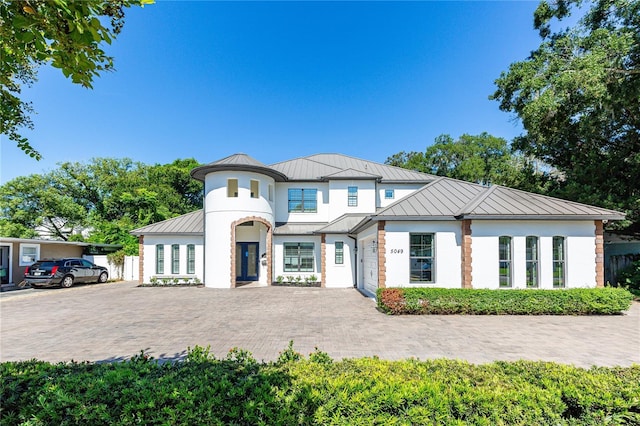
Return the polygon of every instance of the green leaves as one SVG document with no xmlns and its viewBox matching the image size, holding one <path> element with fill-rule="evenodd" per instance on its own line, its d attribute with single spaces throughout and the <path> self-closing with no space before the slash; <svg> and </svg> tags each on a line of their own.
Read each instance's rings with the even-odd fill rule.
<svg viewBox="0 0 640 426">
<path fill-rule="evenodd" d="M 640 186 L 632 184 L 640 180 L 640 96 L 640 0 L 600 0 L 584 3 L 577 0 L 565 0 L 554 2 L 541 2 L 535 13 L 535 27 L 541 31 L 542 43 L 527 59 L 513 64 L 495 81 L 497 88 L 491 98 L 499 101 L 501 110 L 518 115 L 527 133 L 514 140 L 513 147 L 525 154 L 542 160 L 558 171 L 554 190 L 550 195 L 619 210 L 626 210 L 630 219 L 635 222 L 635 228 L 640 229 Z M 552 25 L 576 12 L 584 16 L 573 27 L 552 32 Z"/>
<path fill-rule="evenodd" d="M 150 0 L 85 0 L 81 1 L 39 0 L 20 1 L 0 0 L 0 53 L 2 57 L 0 64 L 0 93 L 3 97 L 0 112 L 0 133 L 4 134 L 28 155 L 38 160 L 40 155 L 21 134 L 21 128 L 32 128 L 30 105 L 20 100 L 21 85 L 32 85 L 36 80 L 38 67 L 48 61 L 75 84 L 91 89 L 93 80 L 105 71 L 113 69 L 113 58 L 107 55 L 101 47 L 102 43 L 110 44 L 124 26 L 124 9 L 131 6 L 149 4 Z"/>
</svg>

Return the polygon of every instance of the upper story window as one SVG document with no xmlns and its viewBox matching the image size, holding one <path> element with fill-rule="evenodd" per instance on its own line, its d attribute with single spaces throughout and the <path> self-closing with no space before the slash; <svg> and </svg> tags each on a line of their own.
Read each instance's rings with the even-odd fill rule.
<svg viewBox="0 0 640 426">
<path fill-rule="evenodd" d="M 238 197 L 238 179 L 228 179 L 227 182 L 227 197 L 236 198 Z"/>
<path fill-rule="evenodd" d="M 394 199 L 395 194 L 393 189 L 386 189 L 385 192 L 385 199 Z"/>
<path fill-rule="evenodd" d="M 348 189 L 348 206 L 350 207 L 354 207 L 358 205 L 358 187 L 356 186 L 349 186 Z"/>
<path fill-rule="evenodd" d="M 565 265 L 566 261 L 565 252 L 565 238 L 562 236 L 555 236 L 552 238 L 553 262 L 553 287 L 560 288 L 565 287 L 565 272 L 566 274 Z"/>
<path fill-rule="evenodd" d="M 19 266 L 29 266 L 36 262 L 40 256 L 40 244 L 20 244 L 20 251 Z"/>
<path fill-rule="evenodd" d="M 539 266 L 538 261 L 539 257 L 538 236 L 526 236 L 526 286 L 535 288 L 539 286 Z"/>
<path fill-rule="evenodd" d="M 317 213 L 317 189 L 305 188 L 304 189 L 290 188 L 288 191 L 288 212 L 296 212 Z"/>
<path fill-rule="evenodd" d="M 268 187 L 268 199 L 269 201 L 273 201 L 273 185 L 269 184 Z"/>
<path fill-rule="evenodd" d="M 512 287 L 512 238 L 509 236 L 499 236 L 499 287 Z"/>
<path fill-rule="evenodd" d="M 255 180 L 251 180 L 250 183 L 250 188 L 251 198 L 259 198 L 259 181 Z"/>
</svg>

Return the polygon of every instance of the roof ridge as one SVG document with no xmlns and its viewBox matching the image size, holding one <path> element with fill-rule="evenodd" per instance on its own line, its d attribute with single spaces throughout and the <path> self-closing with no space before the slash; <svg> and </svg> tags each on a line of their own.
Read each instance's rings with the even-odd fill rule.
<svg viewBox="0 0 640 426">
<path fill-rule="evenodd" d="M 479 193 L 473 198 L 454 215 L 456 217 L 462 216 L 466 214 L 476 208 L 490 195 L 494 192 L 499 185 L 494 185 L 487 188 Z"/>
<path fill-rule="evenodd" d="M 596 208 L 606 210 L 612 212 L 619 213 L 618 211 L 599 206 L 591 205 L 571 200 L 537 193 L 509 187 L 501 185 L 494 185 L 508 191 L 512 191 L 529 195 L 537 196 L 546 199 L 556 200 L 573 204 L 588 208 Z"/>
</svg>

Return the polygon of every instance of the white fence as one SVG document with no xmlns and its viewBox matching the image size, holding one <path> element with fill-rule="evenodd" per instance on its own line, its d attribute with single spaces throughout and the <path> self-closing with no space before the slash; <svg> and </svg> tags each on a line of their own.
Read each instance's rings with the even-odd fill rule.
<svg viewBox="0 0 640 426">
<path fill-rule="evenodd" d="M 123 270 L 120 270 L 113 265 L 109 263 L 106 255 L 85 255 L 84 258 L 100 266 L 107 267 L 110 279 L 116 279 L 130 281 L 137 281 L 139 278 L 139 256 L 125 256 Z"/>
</svg>

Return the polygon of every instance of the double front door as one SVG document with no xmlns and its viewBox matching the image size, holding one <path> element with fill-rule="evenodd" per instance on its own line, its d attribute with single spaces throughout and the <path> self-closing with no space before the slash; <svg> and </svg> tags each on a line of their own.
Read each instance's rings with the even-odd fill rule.
<svg viewBox="0 0 640 426">
<path fill-rule="evenodd" d="M 258 281 L 258 268 L 259 254 L 258 256 L 259 243 L 255 242 L 240 242 L 236 244 L 236 281 Z"/>
</svg>

